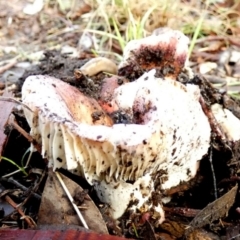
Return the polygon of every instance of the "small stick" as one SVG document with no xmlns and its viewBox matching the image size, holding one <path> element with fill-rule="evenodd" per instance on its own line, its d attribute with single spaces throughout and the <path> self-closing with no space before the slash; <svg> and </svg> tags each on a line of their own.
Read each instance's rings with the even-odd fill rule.
<svg viewBox="0 0 240 240">
<path fill-rule="evenodd" d="M 212 131 L 219 137 L 227 149 L 228 148 L 229 148 L 227 144 L 227 138 L 223 131 L 222 131 L 220 126 L 216 120 L 212 112 L 208 107 L 205 102 L 202 96 L 199 99 L 199 101 L 201 105 L 203 111 L 208 118 Z"/>
<path fill-rule="evenodd" d="M 1 101 L 11 102 L 22 105 L 24 107 L 30 111 L 33 112 L 28 106 L 23 103 L 19 101 L 14 98 L 8 97 L 2 97 L 1 95 L 0 100 Z"/>
<path fill-rule="evenodd" d="M 1 67 L 0 68 L 0 74 L 4 73 L 6 71 L 11 68 L 15 65 L 17 64 L 17 59 L 15 59 L 5 65 Z"/>
<path fill-rule="evenodd" d="M 89 228 L 83 217 L 76 204 L 75 204 L 73 199 L 70 193 L 62 179 L 60 174 L 57 172 L 55 172 L 56 175 L 59 181 L 68 197 L 74 208 L 81 222 L 86 229 L 90 229 Z"/>
<path fill-rule="evenodd" d="M 7 224 L 16 225 L 17 227 L 17 224 L 18 226 L 17 221 L 1 221 L 2 224 Z M 8 226 L 7 228 L 5 225 L 4 229 L 11 228 Z"/>
<path fill-rule="evenodd" d="M 212 145 L 209 150 L 210 151 L 209 154 L 209 160 L 211 168 L 212 173 L 213 181 L 214 192 L 215 200 L 217 200 L 217 186 L 215 173 L 212 161 Z"/>
<path fill-rule="evenodd" d="M 240 47 L 239 40 L 240 39 L 236 39 L 232 37 L 222 36 L 210 36 L 206 37 L 196 40 L 196 44 L 207 42 L 212 41 L 220 41 L 225 40 L 223 41 L 228 41 L 232 44 L 237 46 Z"/>
<path fill-rule="evenodd" d="M 36 227 L 36 225 L 33 221 L 33 219 L 31 222 L 30 218 L 31 219 L 30 217 L 25 215 L 21 208 L 8 196 L 5 196 L 5 200 L 20 214 L 27 223 L 30 228 L 32 228 Z"/>
<path fill-rule="evenodd" d="M 11 177 L 7 179 L 5 178 L 2 180 L 6 180 L 6 181 L 15 185 L 24 191 L 29 191 L 29 189 L 23 185 L 21 184 Z M 39 194 L 35 193 L 30 190 L 33 196 L 38 199 L 41 200 L 41 196 Z"/>
<path fill-rule="evenodd" d="M 196 216 L 201 210 L 197 209 L 188 208 L 182 207 L 170 207 L 172 208 L 167 207 L 163 207 L 164 211 L 172 215 L 173 214 L 177 214 L 181 216 L 187 217 L 191 217 L 192 218 Z"/>
<path fill-rule="evenodd" d="M 37 184 L 33 187 L 32 191 L 35 192 L 38 190 L 39 186 L 41 183 L 44 177 L 46 172 L 44 171 L 41 176 Z M 25 205 L 27 201 L 28 201 L 31 196 L 31 194 L 29 194 L 23 201 L 21 204 L 18 205 L 22 206 Z"/>
<path fill-rule="evenodd" d="M 39 153 L 41 153 L 41 146 L 38 144 L 36 142 L 26 131 L 17 124 L 13 115 L 12 114 L 9 118 L 9 119 L 8 123 L 20 133 L 31 143 L 32 143 Z"/>
</svg>

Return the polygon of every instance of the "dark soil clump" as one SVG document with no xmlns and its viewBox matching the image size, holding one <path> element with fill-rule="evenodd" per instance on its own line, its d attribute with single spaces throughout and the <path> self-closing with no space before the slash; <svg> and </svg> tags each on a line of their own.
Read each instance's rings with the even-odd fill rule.
<svg viewBox="0 0 240 240">
<path fill-rule="evenodd" d="M 23 84 L 25 80 L 28 76 L 35 75 L 48 75 L 59 79 L 72 85 L 73 86 L 77 87 L 80 91 L 88 96 L 98 99 L 98 94 L 100 89 L 100 85 L 101 81 L 106 75 L 100 72 L 98 75 L 91 77 L 91 79 L 83 76 L 79 78 L 74 75 L 74 71 L 81 68 L 86 62 L 91 59 L 86 59 L 82 60 L 78 58 L 69 57 L 70 53 L 68 54 L 62 54 L 60 51 L 54 50 L 51 51 L 46 51 L 43 58 L 38 65 L 34 66 L 19 79 L 20 89 Z"/>
</svg>

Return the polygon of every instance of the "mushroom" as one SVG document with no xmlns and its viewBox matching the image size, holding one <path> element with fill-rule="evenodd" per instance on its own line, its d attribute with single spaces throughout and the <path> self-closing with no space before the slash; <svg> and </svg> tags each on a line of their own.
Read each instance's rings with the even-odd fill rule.
<svg viewBox="0 0 240 240">
<path fill-rule="evenodd" d="M 175 80 L 187 64 L 186 60 L 187 56 L 189 39 L 181 32 L 166 27 L 157 29 L 149 36 L 141 39 L 135 40 L 130 41 L 126 46 L 124 50 L 123 59 L 119 66 L 118 73 L 120 76 L 124 76 L 132 80 L 134 80 L 141 76 L 144 72 L 153 69 L 157 69 L 162 76 L 172 76 Z"/>
<path fill-rule="evenodd" d="M 182 181 L 187 181 L 196 175 L 198 167 L 198 162 L 208 151 L 210 143 L 211 128 L 208 120 L 203 111 L 199 102 L 200 91 L 198 86 L 190 84 L 184 85 L 176 80 L 176 74 L 159 77 L 158 70 L 169 66 L 144 68 L 141 67 L 141 75 L 131 82 L 125 81 L 121 86 L 117 86 L 115 78 L 110 91 L 106 96 L 102 90 L 104 104 L 109 100 L 110 110 L 102 107 L 101 102 L 84 95 L 75 88 L 55 78 L 48 76 L 31 76 L 26 79 L 22 88 L 22 100 L 32 111 L 25 108 L 24 112 L 31 129 L 31 135 L 42 147 L 41 155 L 49 160 L 49 166 L 55 170 L 61 167 L 75 171 L 86 179 L 95 189 L 100 200 L 110 205 L 113 217 L 117 219 L 123 215 L 127 210 L 144 212 L 151 211 L 158 219 L 160 223 L 165 219 L 160 200 L 155 200 L 156 195 L 161 195 L 161 191 L 177 185 Z M 152 35 L 156 45 L 167 49 L 172 56 L 171 64 L 179 75 L 185 65 L 187 44 L 186 37 L 182 34 L 170 32 L 168 36 Z M 117 111 L 126 115 L 129 122 L 116 124 L 111 117 L 111 113 Z M 127 64 L 122 63 L 119 71 L 123 73 L 122 69 L 130 69 Z M 170 60 L 166 52 L 162 55 Z M 96 119 L 94 113 L 100 113 Z M 151 42 L 149 36 L 147 43 Z M 169 35 L 171 40 L 168 45 Z M 183 42 L 180 37 L 184 37 Z"/>
</svg>

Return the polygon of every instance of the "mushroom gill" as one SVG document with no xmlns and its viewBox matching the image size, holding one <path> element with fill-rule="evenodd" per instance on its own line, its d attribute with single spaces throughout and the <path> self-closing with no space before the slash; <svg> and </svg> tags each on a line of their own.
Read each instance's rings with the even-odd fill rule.
<svg viewBox="0 0 240 240">
<path fill-rule="evenodd" d="M 192 178 L 196 174 L 198 163 L 207 152 L 210 144 L 210 137 L 211 131 L 209 122 L 203 111 L 199 102 L 200 91 L 198 86 L 188 84 L 184 85 L 177 81 L 173 75 L 165 78 L 158 77 L 156 67 L 152 69 L 141 68 L 141 76 L 132 82 L 125 81 L 121 86 L 117 86 L 114 78 L 106 80 L 104 84 L 113 82 L 111 90 L 106 95 L 102 90 L 99 103 L 95 100 L 84 95 L 75 88 L 55 78 L 48 76 L 31 76 L 26 79 L 22 88 L 22 100 L 32 111 L 24 109 L 25 116 L 31 128 L 31 135 L 42 147 L 42 156 L 48 159 L 50 167 L 54 169 L 62 167 L 76 171 L 85 178 L 95 189 L 100 200 L 110 205 L 114 219 L 120 217 L 127 210 L 151 211 L 156 213 L 160 222 L 164 221 L 164 213 L 160 203 L 154 200 L 154 193 L 160 194 L 161 189 L 168 189 Z M 170 58 L 175 69 L 178 73 L 184 67 L 186 58 L 185 49 L 188 47 L 181 42 L 178 33 L 170 34 L 170 48 L 167 44 L 166 36 L 154 35 L 154 40 L 157 45 L 164 41 L 164 49 L 168 49 L 174 59 Z M 110 116 L 113 111 L 120 111 L 128 117 L 129 122 L 115 124 Z M 125 63 L 118 69 L 129 69 Z M 110 110 L 104 105 L 109 100 Z M 99 113 L 98 118 L 94 117 L 94 113 Z"/>
</svg>

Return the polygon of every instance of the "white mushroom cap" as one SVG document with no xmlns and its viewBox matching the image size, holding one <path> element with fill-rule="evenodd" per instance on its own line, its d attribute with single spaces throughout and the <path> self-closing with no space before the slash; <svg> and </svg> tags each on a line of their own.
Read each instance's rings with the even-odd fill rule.
<svg viewBox="0 0 240 240">
<path fill-rule="evenodd" d="M 24 111 L 28 122 L 31 128 L 31 134 L 42 146 L 42 155 L 49 160 L 49 165 L 54 168 L 65 167 L 70 170 L 75 169 L 91 184 L 95 186 L 99 197 L 104 202 L 109 203 L 113 211 L 113 217 L 118 218 L 123 214 L 131 200 L 137 199 L 138 203 L 131 209 L 140 208 L 146 205 L 147 209 L 155 208 L 160 214 L 160 222 L 164 218 L 161 205 L 153 206 L 151 199 L 154 188 L 155 176 L 162 172 L 161 179 L 161 188 L 166 189 L 177 185 L 182 181 L 187 181 L 195 175 L 197 168 L 197 163 L 208 150 L 210 142 L 210 126 L 207 118 L 204 114 L 198 101 L 199 91 L 197 86 L 189 85 L 185 86 L 180 83 L 170 79 L 161 79 L 154 76 L 156 70 L 152 70 L 133 82 L 125 84 L 114 91 L 112 102 L 120 109 L 133 116 L 138 116 L 137 122 L 130 124 L 112 124 L 108 116 L 104 115 L 99 121 L 99 125 L 92 121 L 91 115 L 93 111 L 101 109 L 96 101 L 87 97 L 83 98 L 82 93 L 77 97 L 76 89 L 57 79 L 47 76 L 31 76 L 26 79 L 22 89 L 22 97 L 23 103 L 30 107 L 33 112 L 26 109 Z M 80 98 L 80 102 L 75 101 Z"/>
<path fill-rule="evenodd" d="M 124 51 L 124 58 L 118 69 L 119 75 L 124 76 L 124 85 L 118 86 L 116 78 L 107 79 L 103 84 L 99 103 L 95 100 L 85 96 L 73 87 L 57 79 L 47 76 L 31 76 L 26 79 L 22 89 L 22 100 L 32 111 L 24 109 L 27 120 L 31 128 L 31 134 L 42 147 L 42 155 L 49 160 L 49 166 L 56 168 L 64 167 L 70 170 L 77 170 L 95 189 L 100 199 L 111 206 L 114 218 L 119 218 L 127 209 L 145 211 L 152 210 L 158 214 L 159 222 L 164 221 L 164 214 L 160 202 L 155 201 L 153 195 L 159 193 L 160 189 L 167 189 L 177 185 L 182 181 L 187 181 L 195 175 L 198 168 L 198 161 L 207 153 L 210 143 L 211 129 L 207 118 L 203 112 L 199 102 L 200 91 L 198 87 L 193 85 L 185 85 L 175 81 L 185 66 L 189 39 L 180 32 L 164 28 L 146 38 L 129 42 Z M 125 124 L 115 124 L 105 111 L 120 111 L 132 121 Z M 98 120 L 92 118 L 95 111 L 102 113 Z M 110 109 L 104 105 L 109 103 Z M 128 83 L 128 79 L 135 81 Z M 106 88 L 110 84 L 110 89 Z"/>
<path fill-rule="evenodd" d="M 160 28 L 155 30 L 152 35 L 141 39 L 133 40 L 128 43 L 124 49 L 123 59 L 120 64 L 118 70 L 118 74 L 128 78 L 134 80 L 142 75 L 146 71 L 153 69 L 159 69 L 164 76 L 170 75 L 176 78 L 186 65 L 187 61 L 187 57 L 189 40 L 182 32 L 165 27 L 166 28 Z"/>
</svg>

